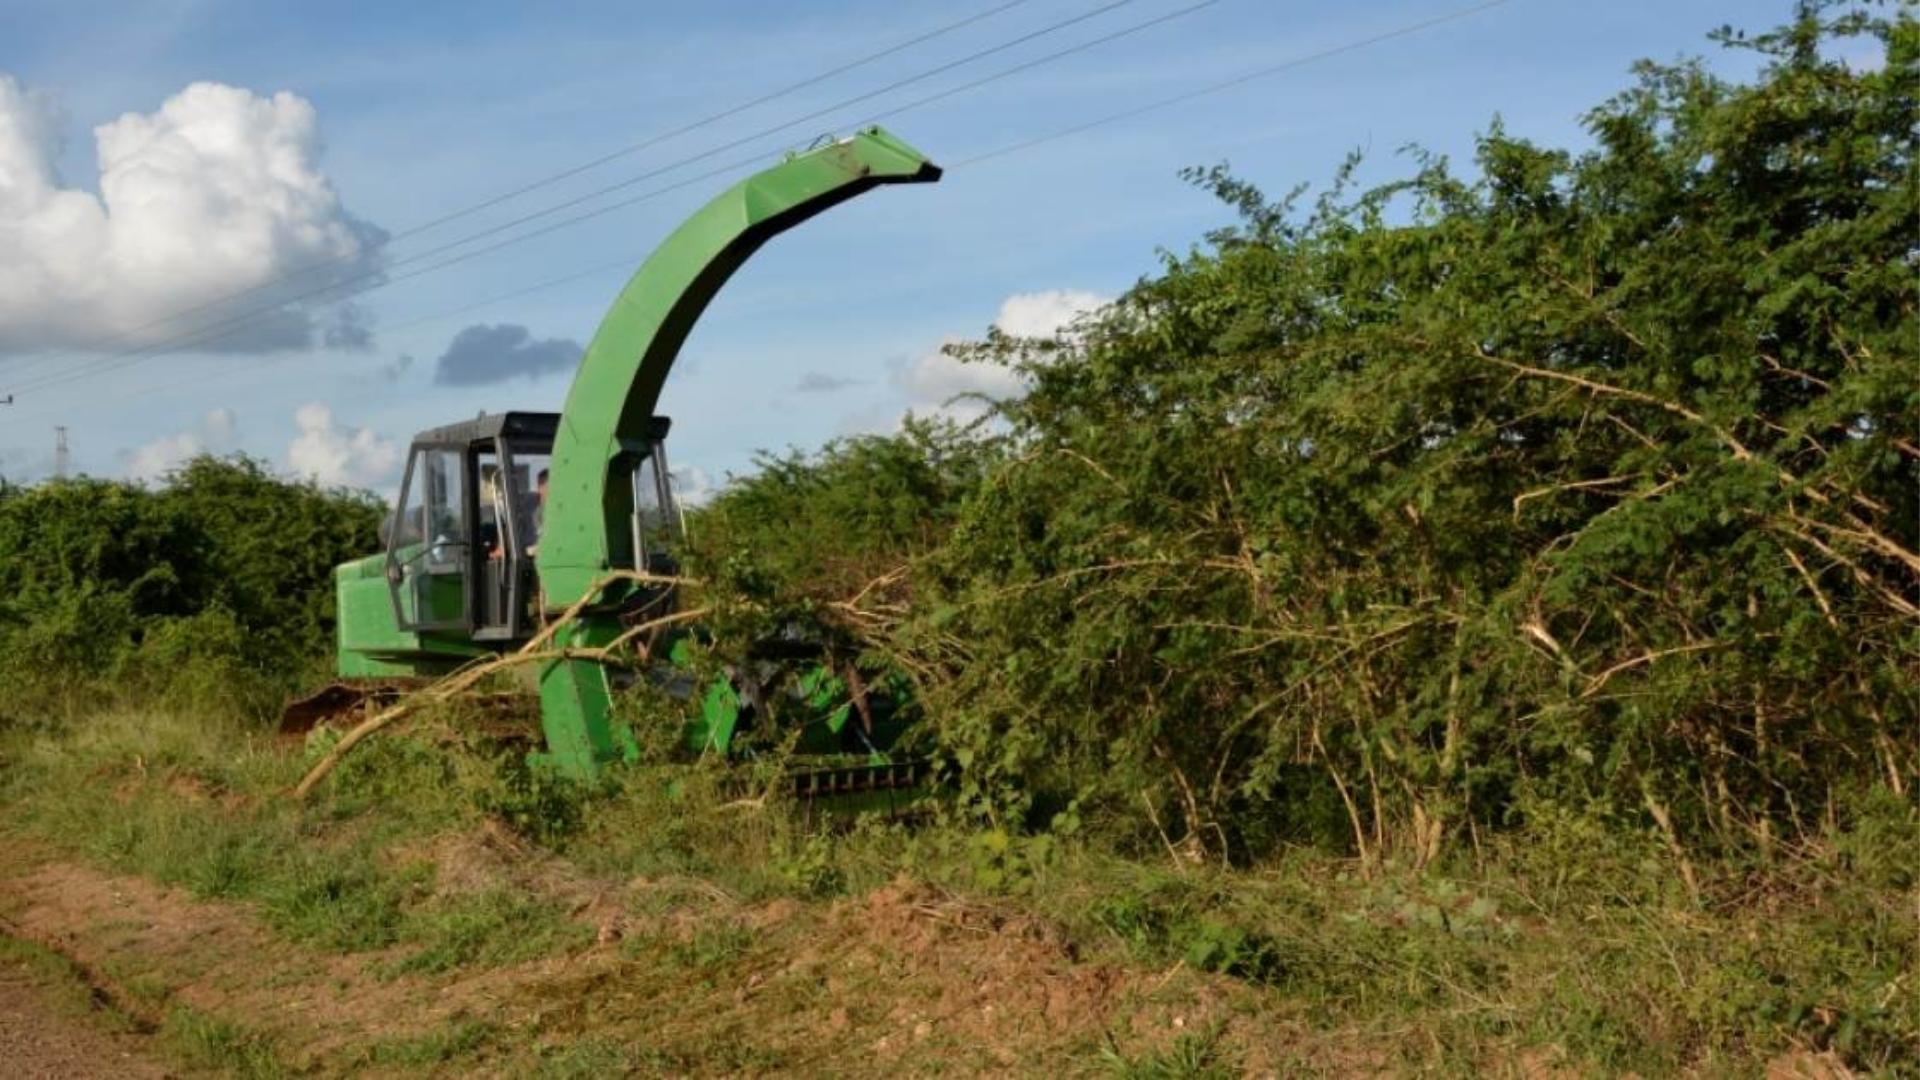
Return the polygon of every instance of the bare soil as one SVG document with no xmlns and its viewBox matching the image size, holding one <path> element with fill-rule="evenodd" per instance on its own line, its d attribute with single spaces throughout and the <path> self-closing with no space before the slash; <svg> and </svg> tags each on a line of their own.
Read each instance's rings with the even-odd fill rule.
<svg viewBox="0 0 1920 1080">
<path fill-rule="evenodd" d="M 957 899 L 904 879 L 863 896 L 827 903 L 742 904 L 692 882 L 596 882 L 494 833 L 458 836 L 400 857 L 433 859 L 441 889 L 466 890 L 512 885 L 545 896 L 597 930 L 595 945 L 528 963 L 435 975 L 391 975 L 386 954 L 325 954 L 278 939 L 246 905 L 204 902 L 140 879 L 110 874 L 0 839 L 0 908 L 17 935 L 68 956 L 120 994 L 136 986 L 142 999 L 184 1005 L 269 1036 L 292 1067 L 329 1075 L 366 1067 L 370 1048 L 481 1025 L 490 1044 L 446 1071 L 507 1075 L 582 1041 L 620 1047 L 638 1071 L 713 1074 L 992 1074 L 1033 1069 L 1043 1062 L 1093 1064 L 1110 1043 L 1137 1052 L 1166 1046 L 1181 1035 L 1219 1029 L 1247 1053 L 1234 1064 L 1256 1075 L 1292 1064 L 1332 1065 L 1305 1049 L 1300 1031 L 1257 1006 L 1239 984 L 1184 969 L 1148 973 L 1086 960 L 1056 929 L 1035 918 Z M 110 1075 L 139 1075 L 120 1066 L 130 1051 L 113 1039 L 50 1040 Z M 51 1075 L 94 1075 L 65 1071 L 49 1056 Z M 735 944 L 703 953 L 709 938 Z"/>
<path fill-rule="evenodd" d="M 58 985 L 49 974 L 12 956 L 0 961 L 0 1060 L 7 1075 L 25 1080 L 43 1078 L 128 1078 L 144 1080 L 172 1075 L 160 1063 L 149 1038 L 133 1032 L 112 1030 L 113 1019 L 105 1015 L 87 1015 L 88 988 L 81 984 Z"/>
<path fill-rule="evenodd" d="M 537 978 L 543 964 L 566 963 L 566 958 L 433 980 L 417 977 L 382 978 L 376 970 L 381 954 L 324 955 L 278 939 L 243 905 L 202 902 L 138 878 L 106 874 L 85 866 L 40 858 L 25 867 L 19 858 L 5 859 L 16 869 L 0 882 L 0 897 L 18 936 L 56 951 L 112 980 L 118 992 L 130 985 L 157 988 L 146 992 L 276 1035 L 309 1058 L 322 1059 L 357 1046 L 428 1030 L 491 1009 L 520 981 Z"/>
</svg>

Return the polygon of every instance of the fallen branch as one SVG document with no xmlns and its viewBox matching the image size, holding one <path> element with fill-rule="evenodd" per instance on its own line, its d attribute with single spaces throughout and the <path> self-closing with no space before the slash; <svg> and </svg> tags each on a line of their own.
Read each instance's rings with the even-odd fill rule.
<svg viewBox="0 0 1920 1080">
<path fill-rule="evenodd" d="M 443 703 L 469 690 L 488 675 L 515 667 L 558 660 L 583 660 L 605 664 L 618 649 L 646 632 L 705 616 L 712 609 L 703 607 L 673 613 L 632 626 L 602 647 L 542 648 L 565 626 L 572 622 L 608 585 L 623 581 L 697 585 L 692 579 L 669 578 L 623 570 L 597 580 L 583 595 L 516 651 L 476 665 L 466 666 L 353 727 L 303 778 L 291 793 L 297 799 L 305 797 L 361 741 L 399 720 L 431 704 Z"/>
</svg>

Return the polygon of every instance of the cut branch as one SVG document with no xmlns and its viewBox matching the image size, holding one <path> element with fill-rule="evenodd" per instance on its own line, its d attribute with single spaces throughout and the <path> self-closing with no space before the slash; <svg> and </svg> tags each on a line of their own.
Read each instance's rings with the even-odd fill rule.
<svg viewBox="0 0 1920 1080">
<path fill-rule="evenodd" d="M 476 665 L 466 666 L 353 727 L 303 778 L 291 793 L 296 799 L 303 798 L 336 767 L 353 748 L 368 737 L 427 706 L 445 702 L 471 689 L 488 675 L 524 665 L 559 660 L 582 660 L 607 663 L 618 649 L 643 634 L 659 628 L 703 617 L 712 609 L 703 607 L 672 613 L 631 627 L 601 647 L 544 648 L 562 628 L 574 621 L 609 585 L 624 581 L 684 585 L 698 584 L 693 579 L 664 577 L 631 571 L 617 571 L 594 582 L 582 596 L 516 651 Z"/>
</svg>

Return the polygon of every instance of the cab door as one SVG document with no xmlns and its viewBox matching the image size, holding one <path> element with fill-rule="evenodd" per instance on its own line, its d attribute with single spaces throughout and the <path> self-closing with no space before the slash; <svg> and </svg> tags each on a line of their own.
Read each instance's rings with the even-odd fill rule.
<svg viewBox="0 0 1920 1080">
<path fill-rule="evenodd" d="M 398 624 L 407 631 L 471 629 L 471 575 L 474 556 L 471 481 L 465 447 L 414 446 L 409 460 L 388 542 L 387 574 Z"/>
</svg>

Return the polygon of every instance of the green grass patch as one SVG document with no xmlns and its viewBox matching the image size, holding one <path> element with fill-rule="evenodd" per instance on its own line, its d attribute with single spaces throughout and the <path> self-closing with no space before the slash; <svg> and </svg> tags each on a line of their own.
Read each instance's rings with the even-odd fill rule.
<svg viewBox="0 0 1920 1080">
<path fill-rule="evenodd" d="M 410 913 L 405 929 L 405 939 L 420 942 L 419 949 L 389 967 L 392 973 L 439 973 L 476 965 L 490 967 L 514 963 L 591 942 L 591 930 L 569 919 L 551 900 L 537 899 L 497 889 L 475 896 L 439 903 Z"/>
<path fill-rule="evenodd" d="M 498 1028 L 484 1021 L 465 1020 L 423 1035 L 383 1040 L 364 1047 L 354 1063 L 354 1068 L 370 1068 L 422 1070 L 472 1059 L 483 1053 L 498 1035 Z"/>
<path fill-rule="evenodd" d="M 91 981 L 87 973 L 62 954 L 34 942 L 0 933 L 0 963 L 22 971 L 56 1008 L 69 1015 L 88 1018 L 116 1031 L 137 1031 L 143 1026 L 137 1019 L 119 1007 Z"/>
<path fill-rule="evenodd" d="M 182 888 L 198 899 L 250 902 L 271 928 L 296 943 L 339 953 L 415 946 L 396 971 L 443 971 L 457 966 L 513 962 L 583 940 L 546 898 L 501 892 L 477 897 L 435 895 L 433 866 L 395 854 L 446 832 L 481 824 L 480 796 L 501 782 L 489 755 L 403 737 L 376 740 L 337 773 L 334 785 L 311 803 L 295 803 L 285 792 L 318 747 L 293 753 L 242 725 L 183 716 L 112 714 L 53 733 L 7 733 L 13 767 L 0 790 L 16 828 L 110 868 Z"/>
<path fill-rule="evenodd" d="M 239 1077 L 245 1080 L 277 1080 L 295 1073 L 282 1059 L 274 1041 L 270 1037 L 220 1017 L 183 1005 L 176 1005 L 169 1013 L 159 1032 L 160 1043 L 167 1053 L 189 1068 Z"/>
<path fill-rule="evenodd" d="M 1230 1056 L 1222 1044 L 1219 1029 L 1215 1027 L 1205 1031 L 1178 1035 L 1165 1050 L 1126 1054 L 1111 1040 L 1102 1048 L 1099 1063 L 1105 1073 L 1117 1080 L 1227 1080 L 1241 1073 L 1229 1066 Z"/>
<path fill-rule="evenodd" d="M 632 913 L 663 923 L 629 936 L 623 949 L 652 978 L 683 981 L 693 997 L 729 992 L 768 950 L 780 950 L 736 917 L 739 906 L 781 897 L 814 904 L 863 893 L 902 875 L 1008 913 L 1032 913 L 1061 928 L 1081 958 L 1159 974 L 1179 967 L 1227 978 L 1255 993 L 1249 1004 L 1338 1043 L 1361 1038 L 1397 1069 L 1470 1073 L 1532 1047 L 1601 1073 L 1749 1072 L 1795 1046 L 1830 1051 L 1857 1069 L 1896 1071 L 1920 1056 L 1920 1023 L 1909 992 L 1920 940 L 1912 915 L 1920 826 L 1910 801 L 1876 788 L 1844 793 L 1848 814 L 1769 861 L 1696 861 L 1703 902 L 1692 901 L 1664 839 L 1653 829 L 1542 802 L 1527 804 L 1522 825 L 1489 838 L 1479 851 L 1420 867 L 1294 850 L 1242 868 L 1174 861 L 1160 851 L 1131 856 L 1094 843 L 987 830 L 937 813 L 916 821 L 810 816 L 801 808 L 751 801 L 754 775 L 702 767 L 625 769 L 600 788 L 529 787 L 491 753 L 426 730 L 373 741 L 310 806 L 281 797 L 307 755 L 238 730 L 186 717 L 110 715 L 84 726 L 0 735 L 9 762 L 0 791 L 13 826 L 110 868 L 178 886 L 204 899 L 247 903 L 288 940 L 328 952 L 380 952 L 383 973 L 429 977 L 584 947 L 591 929 L 569 919 L 570 903 L 512 875 L 478 890 L 437 888 L 433 843 L 517 804 L 530 858 L 565 860 L 569 874 L 632 884 Z M 645 1049 L 590 1027 L 566 1030 L 571 1041 L 506 1052 L 478 1028 L 457 1026 L 365 1049 L 364 1064 L 406 1069 L 509 1052 L 519 1070 L 574 1076 L 619 1069 L 767 1068 L 783 1051 L 763 1040 L 709 1039 L 704 1025 Z M 1123 1076 L 1209 1075 L 1238 1061 L 1231 1031 L 1111 1051 L 1088 1065 Z M 170 1022 L 170 1040 L 219 1068 L 270 1075 L 277 1060 L 254 1034 L 186 1013 Z"/>
</svg>

